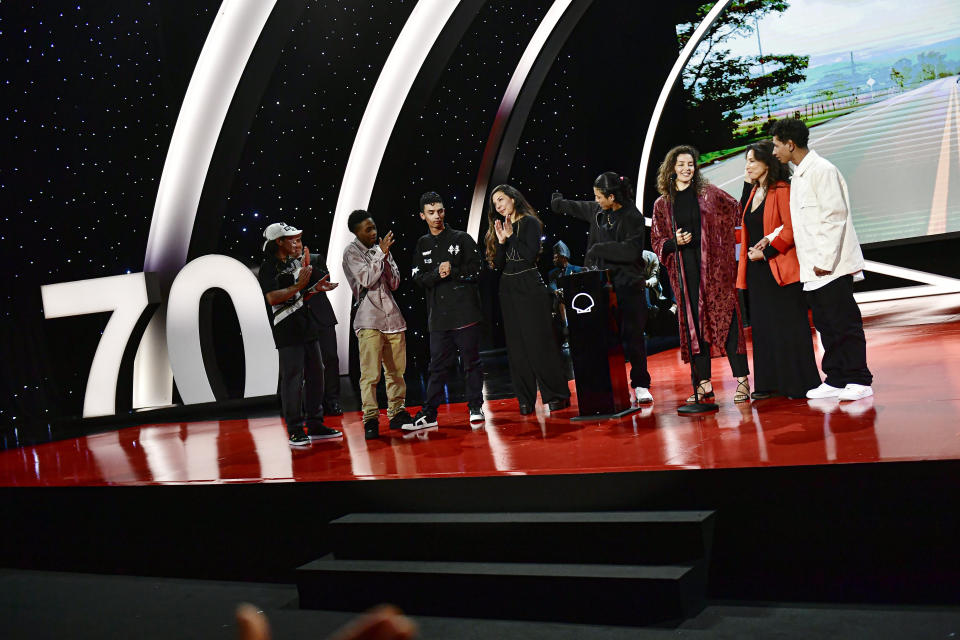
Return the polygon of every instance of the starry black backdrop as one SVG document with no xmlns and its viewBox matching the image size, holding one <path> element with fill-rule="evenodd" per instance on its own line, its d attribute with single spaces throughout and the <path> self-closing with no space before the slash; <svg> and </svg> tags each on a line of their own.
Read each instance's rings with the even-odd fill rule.
<svg viewBox="0 0 960 640">
<path fill-rule="evenodd" d="M 80 414 L 86 376 L 107 314 L 44 321 L 39 285 L 141 271 L 159 175 L 184 93 L 219 2 L 205 0 L 188 3 L 135 0 L 87 2 L 25 2 L 0 4 L 3 106 L 0 188 L 3 205 L 0 251 L 3 257 L 0 389 L 7 399 L 0 408 L 0 434 L 4 445 Z M 300 225 L 313 251 L 325 251 L 340 181 L 355 131 L 390 46 L 415 4 L 412 0 L 345 3 L 309 1 L 292 29 L 250 129 L 226 200 L 217 251 L 255 265 L 264 224 L 277 218 Z M 549 214 L 549 194 L 557 188 L 570 197 L 590 198 L 593 177 L 606 169 L 635 173 L 649 111 L 677 49 L 673 26 L 694 9 L 693 1 L 656 9 L 642 3 L 596 0 L 563 48 L 538 97 L 520 143 L 510 178 L 545 216 L 549 246 L 558 237 L 568 242 L 576 257 L 584 253 L 586 225 Z M 551 1 L 486 2 L 453 54 L 419 114 L 407 114 L 390 141 L 369 207 L 382 227 L 398 233 L 396 254 L 403 276 L 409 273 L 409 249 L 425 229 L 415 212 L 419 193 L 434 188 L 446 197 L 449 225 L 464 229 L 482 149 L 507 82 L 527 42 Z M 425 311 L 421 294 L 406 281 L 396 297 L 408 315 L 410 366 L 420 370 L 426 365 Z M 683 127 L 679 115 L 665 127 Z"/>
</svg>

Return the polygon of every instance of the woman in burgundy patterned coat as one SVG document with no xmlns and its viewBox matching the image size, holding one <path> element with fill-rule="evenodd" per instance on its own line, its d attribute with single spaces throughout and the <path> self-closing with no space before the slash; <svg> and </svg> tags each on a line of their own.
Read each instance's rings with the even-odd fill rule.
<svg viewBox="0 0 960 640">
<path fill-rule="evenodd" d="M 688 308 L 677 311 L 686 315 L 680 330 L 682 359 L 688 363 L 692 351 L 701 398 L 711 402 L 715 396 L 711 380 L 711 358 L 726 355 L 737 384 L 734 402 L 748 402 L 750 397 L 744 333 L 736 290 L 735 228 L 739 217 L 739 203 L 730 195 L 702 179 L 697 160 L 699 153 L 691 146 L 679 146 L 669 151 L 659 170 L 658 189 L 661 194 L 654 206 L 651 239 L 654 251 L 667 269 L 674 291 L 680 291 L 675 252 L 679 249 Z M 676 218 L 677 234 L 673 232 L 673 217 Z M 692 395 L 686 402 L 695 402 Z"/>
</svg>

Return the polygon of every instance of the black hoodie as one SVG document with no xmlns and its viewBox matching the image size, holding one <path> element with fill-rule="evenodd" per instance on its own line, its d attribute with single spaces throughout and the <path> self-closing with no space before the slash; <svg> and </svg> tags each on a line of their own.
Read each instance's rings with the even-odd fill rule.
<svg viewBox="0 0 960 640">
<path fill-rule="evenodd" d="M 551 209 L 555 212 L 571 216 L 589 223 L 590 231 L 584 266 L 588 268 L 609 269 L 616 289 L 622 293 L 629 291 L 642 292 L 645 285 L 643 253 L 646 227 L 644 217 L 632 202 L 616 210 L 604 210 L 594 201 L 576 201 L 564 199 L 560 193 L 554 193 L 551 200 Z"/>
</svg>

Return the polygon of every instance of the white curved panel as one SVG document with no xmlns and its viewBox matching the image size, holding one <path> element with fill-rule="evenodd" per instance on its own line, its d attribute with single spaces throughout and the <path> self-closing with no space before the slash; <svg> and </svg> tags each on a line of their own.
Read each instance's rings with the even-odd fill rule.
<svg viewBox="0 0 960 640">
<path fill-rule="evenodd" d="M 459 0 L 420 0 L 411 13 L 391 51 L 378 78 L 363 116 L 348 159 L 336 206 L 327 253 L 332 282 L 346 282 L 341 262 L 344 249 L 354 237 L 345 224 L 352 210 L 368 208 L 370 197 L 388 141 L 409 91 L 434 43 L 459 3 Z M 349 366 L 348 350 L 350 325 L 351 292 L 348 286 L 340 286 L 327 294 L 338 320 L 337 331 L 341 373 L 346 373 Z"/>
<path fill-rule="evenodd" d="M 706 33 L 714 22 L 733 0 L 724 0 L 715 4 L 705 17 L 681 51 L 668 76 L 661 90 L 654 108 L 645 136 L 638 176 L 636 182 L 637 200 L 638 206 L 643 206 L 646 180 L 654 140 L 659 123 L 668 98 L 684 67 Z M 649 217 L 647 223 L 648 227 L 650 223 Z"/>
<path fill-rule="evenodd" d="M 172 274 L 185 264 L 198 205 L 210 161 L 231 102 L 250 55 L 277 0 L 224 0 L 210 29 L 187 89 L 173 133 L 159 184 L 146 250 L 144 271 Z M 143 335 L 134 363 L 133 406 L 137 408 L 167 405 L 172 401 L 172 377 L 165 341 L 164 308 L 161 304 Z"/>
<path fill-rule="evenodd" d="M 512 75 L 500 104 L 485 150 L 484 155 L 497 153 L 503 133 L 518 96 L 536 60 L 551 34 L 573 0 L 555 0 L 529 41 Z M 479 241 L 479 231 L 485 205 L 486 195 L 493 166 L 492 159 L 485 175 L 480 175 L 474 191 L 466 230 L 474 239 Z"/>
<path fill-rule="evenodd" d="M 216 400 L 205 369 L 201 350 L 199 304 L 203 294 L 213 288 L 223 289 L 230 297 L 238 318 L 243 342 L 245 366 L 245 397 L 276 395 L 279 370 L 279 362 L 259 282 L 249 269 L 239 261 L 226 256 L 211 254 L 193 260 L 180 271 L 171 288 L 167 307 L 167 338 L 171 364 L 180 394 L 185 404 L 212 402 Z"/>
</svg>

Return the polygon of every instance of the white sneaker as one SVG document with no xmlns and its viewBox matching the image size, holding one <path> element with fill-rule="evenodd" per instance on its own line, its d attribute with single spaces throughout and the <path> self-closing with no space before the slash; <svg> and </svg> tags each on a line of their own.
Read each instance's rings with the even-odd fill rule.
<svg viewBox="0 0 960 640">
<path fill-rule="evenodd" d="M 476 422 L 481 422 L 485 421 L 485 416 L 482 407 L 475 407 L 473 408 L 469 408 L 469 422 L 473 423 Z"/>
<path fill-rule="evenodd" d="M 806 396 L 809 399 L 838 397 L 843 389 L 831 386 L 824 382 L 818 387 L 807 391 Z"/>
<path fill-rule="evenodd" d="M 637 404 L 650 404 L 655 400 L 647 388 L 641 387 L 635 387 L 634 392 Z"/>
<path fill-rule="evenodd" d="M 839 393 L 838 398 L 842 401 L 853 401 L 868 397 L 873 395 L 873 391 L 871 386 L 868 386 L 850 383 Z"/>
</svg>

